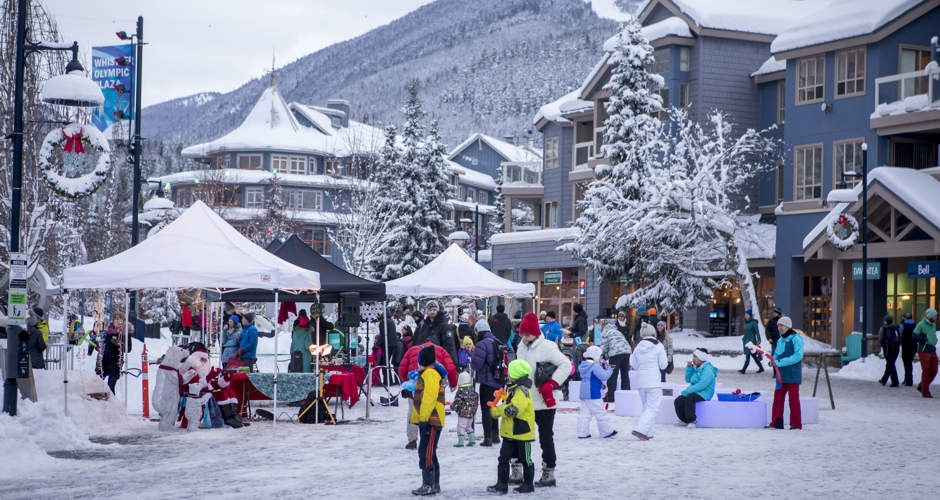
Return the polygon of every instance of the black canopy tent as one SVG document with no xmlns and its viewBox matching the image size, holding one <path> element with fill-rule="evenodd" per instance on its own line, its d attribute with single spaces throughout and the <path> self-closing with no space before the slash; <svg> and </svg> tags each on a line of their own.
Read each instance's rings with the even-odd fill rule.
<svg viewBox="0 0 940 500">
<path fill-rule="evenodd" d="M 359 292 L 361 302 L 383 302 L 386 298 L 386 288 L 384 283 L 368 280 L 354 275 L 340 268 L 320 255 L 296 236 L 292 236 L 282 243 L 277 239 L 267 246 L 266 250 L 286 261 L 306 269 L 317 271 L 320 275 L 321 289 L 316 293 L 292 294 L 282 290 L 279 295 L 281 301 L 334 303 L 339 301 L 341 292 Z M 223 293 L 214 300 L 236 302 L 274 302 L 274 294 L 272 290 L 249 289 Z"/>
</svg>

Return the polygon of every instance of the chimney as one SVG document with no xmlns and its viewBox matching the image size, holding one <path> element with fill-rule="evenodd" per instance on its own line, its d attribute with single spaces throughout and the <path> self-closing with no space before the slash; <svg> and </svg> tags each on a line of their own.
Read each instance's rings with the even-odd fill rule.
<svg viewBox="0 0 940 500">
<path fill-rule="evenodd" d="M 348 127 L 349 123 L 350 105 L 348 101 L 343 99 L 331 99 L 327 101 L 326 108 L 333 109 L 345 113 L 341 120 L 342 127 Z"/>
</svg>

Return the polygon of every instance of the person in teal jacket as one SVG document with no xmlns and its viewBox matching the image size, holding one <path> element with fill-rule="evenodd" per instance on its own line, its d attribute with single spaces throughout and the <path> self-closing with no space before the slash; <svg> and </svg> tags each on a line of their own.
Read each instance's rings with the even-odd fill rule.
<svg viewBox="0 0 940 500">
<path fill-rule="evenodd" d="M 938 371 L 938 359 L 936 349 L 938 339 L 937 334 L 937 311 L 932 308 L 928 308 L 925 313 L 924 319 L 917 324 L 913 332 L 913 337 L 917 342 L 917 349 L 920 363 L 922 370 L 922 379 L 918 387 L 924 398 L 932 398 L 929 387 L 936 376 Z"/>
<path fill-rule="evenodd" d="M 792 320 L 786 316 L 782 316 L 778 321 L 778 330 L 780 334 L 773 356 L 773 361 L 779 370 L 780 374 L 774 396 L 771 426 L 778 429 L 783 429 L 783 406 L 785 398 L 789 398 L 790 412 L 790 426 L 792 430 L 801 429 L 801 412 L 799 391 L 802 375 L 802 363 L 804 351 L 802 334 L 792 328 Z"/>
<path fill-rule="evenodd" d="M 685 375 L 685 380 L 690 384 L 674 402 L 676 414 L 681 421 L 687 424 L 694 424 L 696 420 L 695 403 L 702 401 L 708 401 L 713 397 L 718 369 L 708 361 L 709 357 L 707 349 L 701 348 L 693 351 L 693 358 L 687 364 Z"/>
<path fill-rule="evenodd" d="M 756 363 L 758 369 L 757 373 L 762 373 L 764 369 L 761 362 L 761 356 L 757 353 L 753 353 L 747 348 L 748 342 L 759 347 L 761 343 L 761 338 L 758 321 L 753 318 L 752 310 L 748 308 L 745 312 L 745 317 L 742 341 L 745 358 L 745 362 L 743 368 L 738 372 L 745 374 L 752 357 Z"/>
</svg>

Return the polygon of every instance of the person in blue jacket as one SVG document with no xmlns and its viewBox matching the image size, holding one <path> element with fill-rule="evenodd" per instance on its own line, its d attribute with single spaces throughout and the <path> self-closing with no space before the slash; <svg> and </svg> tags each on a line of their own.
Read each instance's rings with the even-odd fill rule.
<svg viewBox="0 0 940 500">
<path fill-rule="evenodd" d="M 591 346 L 585 351 L 578 369 L 582 378 L 580 386 L 580 397 L 581 401 L 579 411 L 577 437 L 582 439 L 591 437 L 590 432 L 590 426 L 592 419 L 596 419 L 599 432 L 602 437 L 607 438 L 614 436 L 617 432 L 612 428 L 603 400 L 605 386 L 613 371 L 607 362 L 602 359 L 602 349 L 597 346 Z"/>
<path fill-rule="evenodd" d="M 778 367 L 780 375 L 774 394 L 771 426 L 778 429 L 783 429 L 783 406 L 785 398 L 789 397 L 790 417 L 790 426 L 791 430 L 801 429 L 801 412 L 799 390 L 802 376 L 803 342 L 802 335 L 797 331 L 792 329 L 792 321 L 788 316 L 784 316 L 779 319 L 777 324 L 780 337 L 776 345 L 773 356 L 773 362 Z"/>
<path fill-rule="evenodd" d="M 695 403 L 702 401 L 708 401 L 713 397 L 718 369 L 709 362 L 709 355 L 707 349 L 699 348 L 694 351 L 692 359 L 687 364 L 685 375 L 685 381 L 691 384 L 674 400 L 674 404 L 677 417 L 686 424 L 694 424 L 696 420 Z"/>
<path fill-rule="evenodd" d="M 544 338 L 553 342 L 561 342 L 563 335 L 562 329 L 557 320 L 556 315 L 554 311 L 547 311 L 546 316 L 546 322 L 541 328 L 542 335 Z"/>
<path fill-rule="evenodd" d="M 254 313 L 246 313 L 241 317 L 242 327 L 242 331 L 238 349 L 236 352 L 236 357 L 244 362 L 245 366 L 250 367 L 252 371 L 255 371 L 255 364 L 257 360 L 257 354 L 256 354 L 258 339 L 258 331 L 254 324 Z"/>
</svg>

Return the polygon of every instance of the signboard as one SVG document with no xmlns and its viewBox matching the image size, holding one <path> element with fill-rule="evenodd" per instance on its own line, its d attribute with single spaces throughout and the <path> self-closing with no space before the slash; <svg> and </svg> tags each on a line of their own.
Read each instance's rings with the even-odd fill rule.
<svg viewBox="0 0 940 500">
<path fill-rule="evenodd" d="M 131 99 L 133 87 L 134 63 L 134 44 L 97 47 L 92 47 L 92 80 L 99 85 L 105 98 L 103 106 L 96 108 L 93 114 L 92 122 L 100 131 L 104 131 L 117 120 L 115 113 L 123 114 L 124 119 L 131 119 Z M 131 64 L 120 66 L 116 60 L 122 57 L 128 57 Z M 124 91 L 120 92 L 116 87 L 123 86 Z"/>
<path fill-rule="evenodd" d="M 867 275 L 866 280 L 877 280 L 881 279 L 881 261 L 869 261 L 868 264 Z M 852 280 L 862 280 L 862 262 L 853 262 L 852 267 Z"/>
<path fill-rule="evenodd" d="M 908 278 L 914 279 L 923 278 L 940 278 L 940 261 L 924 261 L 920 262 L 908 262 Z"/>
<path fill-rule="evenodd" d="M 27 270 L 28 262 L 26 254 L 22 253 L 10 253 L 10 278 L 8 302 L 8 319 L 9 325 L 18 325 L 24 329 L 26 328 L 27 306 L 27 278 L 28 272 Z"/>
<path fill-rule="evenodd" d="M 547 285 L 558 285 L 562 283 L 562 271 L 547 271 L 549 272 L 544 272 L 543 283 Z"/>
</svg>

